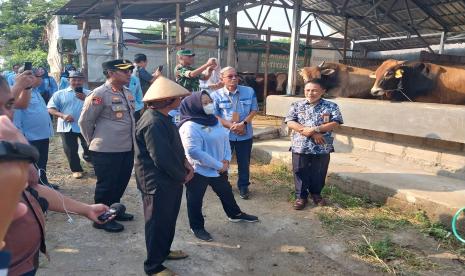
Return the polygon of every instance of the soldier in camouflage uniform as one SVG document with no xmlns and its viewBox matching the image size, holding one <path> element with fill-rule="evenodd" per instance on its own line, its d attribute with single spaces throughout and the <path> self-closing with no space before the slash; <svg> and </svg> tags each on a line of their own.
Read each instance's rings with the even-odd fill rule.
<svg viewBox="0 0 465 276">
<path fill-rule="evenodd" d="M 194 63 L 194 58 L 195 54 L 191 50 L 185 49 L 177 51 L 179 63 L 175 68 L 175 78 L 176 82 L 191 92 L 200 91 L 200 85 L 199 80 L 207 80 L 210 78 L 212 70 L 217 66 L 216 59 L 212 58 L 208 59 L 207 63 L 204 64 L 198 68 L 191 67 Z M 202 73 L 207 69 L 207 73 L 205 74 Z"/>
</svg>

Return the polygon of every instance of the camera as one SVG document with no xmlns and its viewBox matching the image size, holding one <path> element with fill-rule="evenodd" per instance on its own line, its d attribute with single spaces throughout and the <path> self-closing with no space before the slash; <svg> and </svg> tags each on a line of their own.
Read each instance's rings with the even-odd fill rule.
<svg viewBox="0 0 465 276">
<path fill-rule="evenodd" d="M 83 87 L 77 87 L 74 89 L 75 93 L 83 93 Z"/>
</svg>

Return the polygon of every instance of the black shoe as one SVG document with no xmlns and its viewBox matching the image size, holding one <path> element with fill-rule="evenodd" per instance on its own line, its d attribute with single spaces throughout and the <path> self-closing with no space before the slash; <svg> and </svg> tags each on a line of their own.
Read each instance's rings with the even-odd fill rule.
<svg viewBox="0 0 465 276">
<path fill-rule="evenodd" d="M 249 191 L 248 187 L 243 187 L 239 189 L 240 193 L 240 198 L 245 200 L 249 199 Z"/>
<path fill-rule="evenodd" d="M 195 229 L 197 230 L 191 229 L 191 231 L 195 236 L 197 238 L 201 240 L 209 242 L 214 240 L 213 239 L 212 236 L 204 229 Z"/>
<path fill-rule="evenodd" d="M 242 221 L 249 222 L 257 222 L 259 221 L 257 216 L 249 215 L 243 212 L 238 215 L 234 217 L 228 217 L 229 221 L 234 222 L 238 222 Z"/>
<path fill-rule="evenodd" d="M 95 222 L 93 223 L 93 227 L 97 229 L 102 229 L 108 232 L 120 232 L 124 230 L 124 226 L 123 225 L 112 220 L 104 224 L 99 224 Z"/>
<path fill-rule="evenodd" d="M 125 212 L 125 213 L 119 215 L 115 217 L 115 220 L 120 221 L 132 221 L 134 219 L 134 215 L 133 215 L 129 213 Z"/>
</svg>

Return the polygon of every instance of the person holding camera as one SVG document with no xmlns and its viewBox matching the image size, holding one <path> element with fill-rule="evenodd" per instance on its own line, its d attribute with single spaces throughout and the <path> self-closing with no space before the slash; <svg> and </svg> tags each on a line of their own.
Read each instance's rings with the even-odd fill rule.
<svg viewBox="0 0 465 276">
<path fill-rule="evenodd" d="M 37 69 L 36 74 L 37 76 L 42 78 L 42 82 L 40 86 L 37 88 L 44 99 L 44 100 L 47 104 L 48 102 L 54 93 L 58 90 L 58 86 L 54 78 L 50 77 L 47 70 L 43 66 L 39 66 Z"/>
<path fill-rule="evenodd" d="M 176 82 L 191 92 L 200 91 L 200 80 L 207 80 L 210 78 L 212 71 L 217 67 L 216 58 L 209 58 L 206 63 L 197 68 L 193 68 L 195 54 L 189 49 L 183 49 L 178 51 L 177 50 L 178 64 L 174 70 Z M 206 69 L 207 74 L 203 74 Z"/>
<path fill-rule="evenodd" d="M 85 161 L 90 162 L 90 156 L 87 144 L 83 136 L 82 136 L 78 122 L 84 103 L 85 98 L 90 92 L 88 89 L 83 89 L 84 75 L 78 71 L 74 71 L 69 74 L 69 87 L 54 93 L 47 106 L 50 114 L 58 118 L 57 125 L 57 132 L 60 134 L 64 151 L 74 178 L 79 179 L 83 177 L 83 169 L 80 163 L 80 159 L 78 153 L 79 146 L 77 141 L 79 140 L 84 151 L 83 158 Z"/>
<path fill-rule="evenodd" d="M 31 145 L 37 148 L 40 154 L 40 157 L 37 163 L 37 165 L 40 170 L 40 183 L 57 189 L 59 188 L 57 185 L 49 183 L 46 173 L 47 169 L 49 146 L 50 139 L 53 135 L 53 128 L 51 119 L 45 102 L 38 89 L 42 82 L 42 77 L 38 76 L 38 72 L 35 68 L 30 76 L 35 77 L 31 88 L 30 98 L 27 106 L 20 108 L 17 105 L 14 115 L 14 124 L 23 134 Z M 19 70 L 20 75 L 25 72 L 24 67 Z"/>
<path fill-rule="evenodd" d="M 134 75 L 139 78 L 140 83 L 142 90 L 144 96 L 150 86 L 156 79 L 161 73 L 163 66 L 158 66 L 157 70 L 152 74 L 149 73 L 146 68 L 148 63 L 147 58 L 148 57 L 144 54 L 140 53 L 135 55 L 134 60 L 135 68 Z"/>
</svg>

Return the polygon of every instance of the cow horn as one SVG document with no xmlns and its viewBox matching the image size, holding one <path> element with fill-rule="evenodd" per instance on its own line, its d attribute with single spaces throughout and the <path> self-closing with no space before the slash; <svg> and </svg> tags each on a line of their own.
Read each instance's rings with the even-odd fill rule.
<svg viewBox="0 0 465 276">
<path fill-rule="evenodd" d="M 323 61 L 317 66 L 320 68 L 322 68 L 325 63 L 325 61 Z"/>
</svg>

